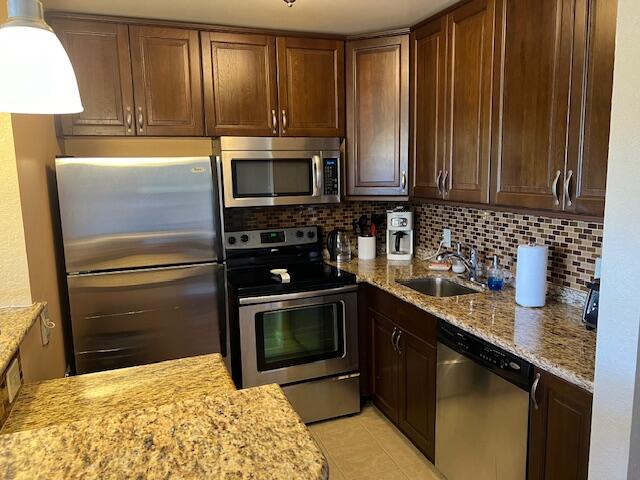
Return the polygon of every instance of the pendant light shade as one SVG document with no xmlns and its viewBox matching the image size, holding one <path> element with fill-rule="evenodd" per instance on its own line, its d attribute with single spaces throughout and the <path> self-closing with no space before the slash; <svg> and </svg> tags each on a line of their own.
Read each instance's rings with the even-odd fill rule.
<svg viewBox="0 0 640 480">
<path fill-rule="evenodd" d="M 41 1 L 35 0 L 8 0 L 8 21 L 0 27 L 0 112 L 36 114 L 53 114 L 76 113 L 83 111 L 75 74 L 67 54 L 59 40 L 44 20 Z"/>
</svg>

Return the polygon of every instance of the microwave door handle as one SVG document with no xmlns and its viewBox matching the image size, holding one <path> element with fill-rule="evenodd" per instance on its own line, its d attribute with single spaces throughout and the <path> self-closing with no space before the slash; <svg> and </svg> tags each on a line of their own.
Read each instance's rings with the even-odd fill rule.
<svg viewBox="0 0 640 480">
<path fill-rule="evenodd" d="M 315 191 L 313 196 L 319 196 L 322 187 L 321 183 L 320 168 L 321 159 L 319 155 L 313 155 L 313 179 Z"/>
</svg>

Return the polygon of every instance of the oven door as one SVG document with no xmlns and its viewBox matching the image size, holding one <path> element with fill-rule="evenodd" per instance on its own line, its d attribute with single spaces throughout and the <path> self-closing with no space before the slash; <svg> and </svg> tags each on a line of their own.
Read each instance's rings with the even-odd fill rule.
<svg viewBox="0 0 640 480">
<path fill-rule="evenodd" d="M 339 202 L 338 178 L 326 179 L 331 185 L 330 190 L 325 189 L 325 175 L 331 173 L 323 167 L 328 161 L 338 165 L 340 152 L 300 151 L 224 151 L 221 158 L 223 173 L 225 207 L 241 207 L 332 203 Z M 334 194 L 324 195 L 326 190 Z M 338 173 L 337 167 L 331 171 Z"/>
<path fill-rule="evenodd" d="M 239 317 L 243 387 L 275 383 L 282 385 L 356 371 L 358 367 L 357 311 L 357 287 L 350 286 L 316 292 L 304 292 L 275 296 L 244 298 L 240 300 Z"/>
</svg>

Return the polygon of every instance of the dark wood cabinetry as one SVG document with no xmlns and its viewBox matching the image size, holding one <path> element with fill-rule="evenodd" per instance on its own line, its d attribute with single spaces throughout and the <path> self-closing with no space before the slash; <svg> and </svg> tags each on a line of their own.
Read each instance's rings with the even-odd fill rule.
<svg viewBox="0 0 640 480">
<path fill-rule="evenodd" d="M 447 48 L 446 27 L 446 17 L 434 20 L 412 33 L 411 40 L 412 110 L 413 125 L 412 138 L 412 196 L 422 198 L 442 198 L 442 181 L 445 152 L 445 112 L 446 52 Z"/>
<path fill-rule="evenodd" d="M 567 168 L 564 179 L 565 187 L 563 195 L 565 210 L 576 213 L 600 216 L 604 215 L 604 206 L 607 172 L 615 41 L 617 4 L 617 0 L 576 0 L 575 40 L 576 46 L 573 63 L 573 69 L 570 130 Z"/>
<path fill-rule="evenodd" d="M 430 460 L 434 462 L 435 448 L 435 407 L 437 320 L 432 316 L 374 287 L 367 287 L 366 297 L 368 305 L 366 316 L 369 322 L 371 335 L 370 350 L 370 384 L 374 403 Z"/>
<path fill-rule="evenodd" d="M 212 136 L 225 135 L 268 136 L 277 136 L 279 131 L 278 122 L 279 117 L 277 95 L 275 40 L 274 36 L 206 32 L 202 32 L 201 37 L 204 81 L 207 134 Z"/>
<path fill-rule="evenodd" d="M 60 18 L 49 20 L 66 50 L 74 67 L 82 100 L 84 111 L 77 114 L 59 116 L 63 135 L 135 135 L 133 91 L 130 56 L 128 26 L 120 24 L 86 21 L 75 21 Z"/>
<path fill-rule="evenodd" d="M 289 37 L 277 37 L 277 49 L 278 79 L 280 116 L 280 134 L 284 136 L 327 136 L 344 137 L 344 41 Z"/>
<path fill-rule="evenodd" d="M 588 475 L 588 464 L 591 420 L 592 395 L 581 389 L 537 368 L 535 374 L 538 380 L 534 403 L 531 409 L 529 449 L 529 480 L 586 480 Z"/>
<path fill-rule="evenodd" d="M 200 136 L 204 134 L 201 74 L 199 41 L 197 32 L 192 30 L 144 26 L 130 26 L 132 67 L 136 113 L 137 135 L 169 135 Z"/>
<path fill-rule="evenodd" d="M 396 36 L 361 40 L 347 42 L 346 65 L 347 103 L 347 196 L 406 196 L 408 192 L 409 118 L 409 35 Z"/>
<path fill-rule="evenodd" d="M 414 122 L 414 169 L 413 196 L 488 204 L 489 198 L 490 133 L 492 87 L 494 0 L 474 0 L 416 30 L 413 35 L 414 58 L 412 63 L 413 73 Z"/>
<path fill-rule="evenodd" d="M 565 149 L 571 66 L 574 0 L 497 0 L 497 52 L 495 66 L 493 145 L 493 203 L 497 205 L 517 206 L 553 210 L 561 210 L 562 178 L 565 168 Z"/>
</svg>

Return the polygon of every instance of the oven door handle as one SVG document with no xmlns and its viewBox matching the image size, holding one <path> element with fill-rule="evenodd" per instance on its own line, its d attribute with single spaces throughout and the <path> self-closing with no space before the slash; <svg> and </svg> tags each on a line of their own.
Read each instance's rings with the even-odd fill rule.
<svg viewBox="0 0 640 480">
<path fill-rule="evenodd" d="M 342 293 L 355 292 L 357 291 L 357 285 L 350 285 L 348 286 L 321 290 L 298 292 L 289 294 L 275 295 L 266 295 L 253 297 L 239 298 L 239 305 L 249 305 L 276 302 L 301 299 Z"/>
</svg>

